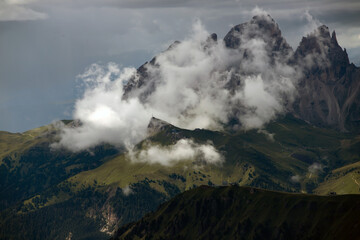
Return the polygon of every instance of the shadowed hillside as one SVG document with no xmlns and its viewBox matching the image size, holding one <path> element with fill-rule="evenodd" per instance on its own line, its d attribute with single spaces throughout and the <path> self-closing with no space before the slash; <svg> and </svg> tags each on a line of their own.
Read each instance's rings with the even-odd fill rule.
<svg viewBox="0 0 360 240">
<path fill-rule="evenodd" d="M 163 205 L 155 212 L 147 215 L 139 221 L 120 228 L 113 239 L 278 239 L 360 239 L 360 221 L 358 217 L 360 213 L 360 196 L 356 195 L 334 196 L 321 196 L 281 193 L 245 187 L 232 186 L 215 188 L 206 186 L 184 192 Z"/>
</svg>

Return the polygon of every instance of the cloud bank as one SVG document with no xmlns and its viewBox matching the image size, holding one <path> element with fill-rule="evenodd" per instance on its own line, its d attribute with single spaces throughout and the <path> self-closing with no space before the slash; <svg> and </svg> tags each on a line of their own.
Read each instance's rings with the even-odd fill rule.
<svg viewBox="0 0 360 240">
<path fill-rule="evenodd" d="M 79 76 L 83 81 L 83 87 L 85 87 L 85 91 L 82 98 L 77 101 L 75 107 L 74 118 L 81 121 L 80 126 L 67 128 L 62 128 L 61 140 L 52 146 L 55 147 L 63 146 L 73 151 L 78 151 L 95 146 L 101 143 L 110 143 L 116 145 L 124 145 L 131 148 L 133 144 L 138 142 L 146 136 L 147 123 L 151 117 L 151 113 L 138 99 L 134 98 L 127 100 L 122 100 L 124 82 L 131 76 L 135 74 L 136 69 L 132 68 L 125 68 L 120 70 L 118 66 L 111 63 L 104 67 L 96 64 L 91 65 L 86 72 Z"/>
<path fill-rule="evenodd" d="M 259 128 L 286 111 L 286 105 L 293 101 L 295 94 L 295 88 L 299 75 L 297 70 L 286 63 L 289 56 L 285 53 L 274 54 L 269 47 L 270 38 L 254 23 L 247 25 L 246 30 L 243 34 L 235 35 L 239 39 L 240 45 L 236 48 L 227 48 L 223 40 L 214 41 L 199 20 L 196 21 L 189 37 L 173 45 L 167 50 L 158 55 L 152 63 L 145 64 L 146 80 L 140 84 L 142 75 L 133 68 L 121 68 L 113 63 L 103 66 L 94 63 L 79 77 L 82 81 L 85 90 L 82 98 L 75 103 L 74 119 L 79 119 L 83 125 L 75 128 L 63 128 L 61 139 L 55 146 L 63 146 L 74 151 L 82 150 L 104 142 L 116 145 L 125 145 L 129 150 L 135 144 L 146 137 L 146 130 L 151 116 L 155 116 L 172 124 L 186 129 L 203 128 L 220 130 L 231 121 L 238 122 L 231 127 L 244 130 Z M 195 156 L 199 151 L 211 159 L 218 159 L 208 146 L 200 147 L 188 142 L 177 142 L 170 151 L 155 147 L 139 155 L 139 159 L 157 159 L 152 161 L 164 163 L 166 157 L 171 161 L 178 161 L 177 156 L 183 153 L 187 156 Z M 130 91 L 125 93 L 124 86 L 130 83 L 136 86 Z M 263 11 L 261 18 L 266 21 L 272 21 Z M 210 160 L 215 162 L 219 160 Z"/>
<path fill-rule="evenodd" d="M 129 155 L 132 160 L 138 162 L 145 162 L 153 164 L 157 163 L 166 166 L 170 166 L 180 161 L 188 160 L 192 160 L 196 159 L 196 163 L 203 164 L 220 164 L 224 161 L 223 157 L 214 147 L 211 143 L 205 144 L 196 144 L 191 140 L 187 139 L 182 139 L 173 145 L 169 146 L 149 146 L 144 150 L 139 151 L 141 152 L 130 152 Z"/>
<path fill-rule="evenodd" d="M 48 15 L 47 19 L 43 21 L 12 22 L 14 21 L 1 22 L 0 49 L 0 112 L 2 116 L 0 123 L 0 129 L 15 132 L 21 132 L 50 122 L 54 119 L 69 119 L 74 101 L 73 80 L 86 66 L 95 61 L 107 62 L 112 61 L 128 65 L 138 66 L 163 49 L 176 39 L 182 39 L 188 31 L 195 16 L 199 17 L 208 29 L 222 37 L 227 33 L 228 27 L 250 19 L 254 1 L 246 0 L 237 1 L 231 0 L 218 1 L 214 0 L 169 1 L 153 0 L 130 1 L 100 0 L 40 0 L 34 1 L 20 0 L 26 4 L 20 6 Z M 266 9 L 277 21 L 291 46 L 297 47 L 303 33 L 303 27 L 307 22 L 302 13 L 309 8 L 311 14 L 337 32 L 338 41 L 342 47 L 346 47 L 350 58 L 356 65 L 360 65 L 359 49 L 348 49 L 359 47 L 360 21 L 360 4 L 354 0 L 338 1 L 317 0 L 313 1 L 274 1 L 262 0 L 255 3 Z M 10 14 L 2 5 L 3 14 Z M 26 13 L 18 16 L 25 17 Z"/>
</svg>

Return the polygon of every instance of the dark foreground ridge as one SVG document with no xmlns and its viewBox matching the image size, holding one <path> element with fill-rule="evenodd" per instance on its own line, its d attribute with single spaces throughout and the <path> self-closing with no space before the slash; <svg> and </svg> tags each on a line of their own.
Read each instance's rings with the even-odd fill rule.
<svg viewBox="0 0 360 240">
<path fill-rule="evenodd" d="M 147 215 L 139 221 L 120 228 L 113 239 L 278 239 L 360 239 L 360 234 L 360 195 L 324 196 L 282 193 L 246 187 L 231 186 L 225 187 L 214 187 L 202 186 L 185 192 L 160 206 L 156 212 Z"/>
</svg>

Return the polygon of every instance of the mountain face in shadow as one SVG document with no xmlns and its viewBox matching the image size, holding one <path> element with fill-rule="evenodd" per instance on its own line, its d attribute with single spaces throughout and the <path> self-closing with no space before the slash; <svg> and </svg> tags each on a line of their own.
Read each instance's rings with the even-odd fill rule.
<svg viewBox="0 0 360 240">
<path fill-rule="evenodd" d="M 315 32 L 302 39 L 300 44 L 295 53 L 296 62 L 304 64 L 305 73 L 299 84 L 298 90 L 299 96 L 294 104 L 293 112 L 300 118 L 318 126 L 325 126 L 334 127 L 342 131 L 359 129 L 360 111 L 360 69 L 353 64 L 350 64 L 346 50 L 341 48 L 337 42 L 335 30 L 330 37 L 329 28 L 323 25 L 318 28 Z"/>
<path fill-rule="evenodd" d="M 160 206 L 157 211 L 148 214 L 137 222 L 129 224 L 119 229 L 112 239 L 275 239 L 292 239 L 296 240 L 305 239 L 316 239 L 320 240 L 327 239 L 358 239 L 360 234 L 358 215 L 360 214 L 360 195 L 330 196 L 325 197 L 310 195 L 280 193 L 245 187 L 232 186 L 215 188 L 206 186 L 201 187 L 187 191 Z"/>
</svg>

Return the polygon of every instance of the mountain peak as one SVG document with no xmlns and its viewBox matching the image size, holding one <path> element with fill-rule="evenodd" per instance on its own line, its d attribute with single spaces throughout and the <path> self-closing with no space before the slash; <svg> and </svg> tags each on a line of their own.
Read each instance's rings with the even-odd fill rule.
<svg viewBox="0 0 360 240">
<path fill-rule="evenodd" d="M 177 40 L 175 41 L 170 45 L 166 51 L 172 50 L 173 49 L 181 43 L 181 42 Z"/>
<path fill-rule="evenodd" d="M 341 66 L 345 67 L 345 66 L 349 65 L 349 61 L 348 56 L 346 50 L 343 50 L 338 43 L 337 40 L 335 31 L 334 30 L 330 36 L 329 28 L 325 25 L 320 25 L 316 30 L 304 37 L 302 39 L 299 46 L 296 51 L 295 55 L 298 57 L 300 56 L 304 57 L 308 55 L 312 55 L 317 54 L 321 55 L 324 61 L 334 66 Z"/>
<path fill-rule="evenodd" d="M 167 122 L 157 118 L 153 117 L 152 117 L 148 125 L 147 129 L 148 135 L 154 135 L 159 132 L 163 130 L 168 126 L 173 126 Z"/>
<path fill-rule="evenodd" d="M 315 30 L 314 34 L 324 38 L 326 39 L 330 39 L 330 34 L 329 29 L 326 25 L 322 25 L 320 26 Z"/>
<path fill-rule="evenodd" d="M 294 105 L 297 113 L 301 118 L 314 124 L 320 126 L 331 126 L 343 131 L 353 128 L 356 124 L 358 117 L 349 112 L 357 112 L 358 101 L 354 96 L 359 93 L 358 88 L 359 83 L 356 71 L 350 64 L 347 52 L 338 44 L 335 31 L 330 35 L 329 27 L 322 25 L 302 39 L 299 46 L 296 50 L 295 57 L 298 65 L 303 66 L 305 76 L 302 80 L 301 84 L 302 88 L 299 88 L 299 96 L 301 96 Z"/>
<path fill-rule="evenodd" d="M 337 39 L 335 29 L 332 33 L 331 37 L 332 41 L 336 42 L 337 44 Z"/>
<path fill-rule="evenodd" d="M 273 18 L 269 15 L 262 14 L 254 16 L 250 21 L 234 26 L 225 37 L 224 40 L 226 47 L 235 49 L 240 48 L 242 44 L 252 39 L 262 39 L 266 44 L 270 55 L 276 55 L 279 53 L 282 55 L 286 55 L 290 52 L 292 52 L 292 48 L 290 46 L 283 37 L 280 30 L 278 25 Z"/>
<path fill-rule="evenodd" d="M 273 18 L 268 14 L 263 14 L 259 15 L 255 15 L 251 20 L 251 23 L 255 23 L 259 25 L 259 26 L 261 25 L 265 26 L 268 25 L 272 25 L 277 28 L 278 28 L 278 26 Z"/>
</svg>

